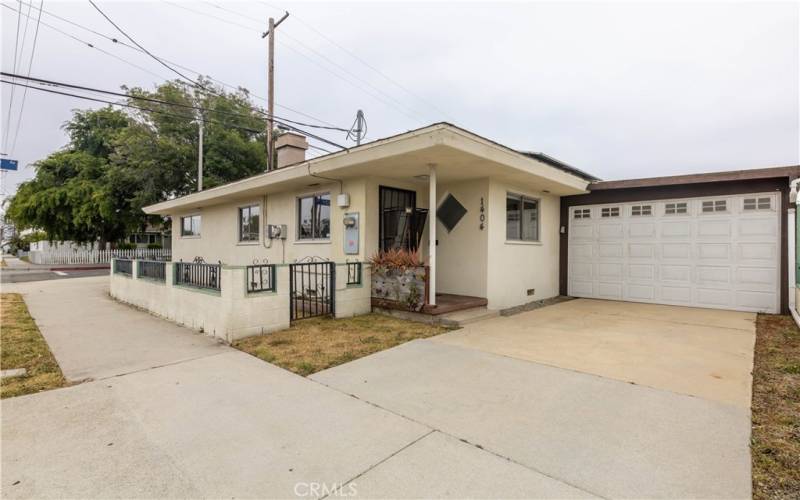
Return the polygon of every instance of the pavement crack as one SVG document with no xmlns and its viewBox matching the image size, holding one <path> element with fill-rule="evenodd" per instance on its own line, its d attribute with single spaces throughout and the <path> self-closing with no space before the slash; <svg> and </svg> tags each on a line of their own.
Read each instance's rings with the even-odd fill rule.
<svg viewBox="0 0 800 500">
<path fill-rule="evenodd" d="M 375 463 L 353 477 L 342 483 L 338 490 L 342 489 L 349 484 L 358 479 L 378 466 L 384 463 L 405 450 L 417 443 L 428 436 L 438 431 L 432 429 L 411 441 L 382 459 Z M 331 493 L 328 493 L 319 498 L 322 500 L 328 497 Z"/>
<path fill-rule="evenodd" d="M 226 351 L 198 356 L 196 357 L 183 359 L 172 362 L 152 366 L 131 371 L 94 379 L 91 381 L 101 381 L 144 372 L 160 368 L 167 367 L 211 357 L 230 353 L 231 351 Z"/>
</svg>

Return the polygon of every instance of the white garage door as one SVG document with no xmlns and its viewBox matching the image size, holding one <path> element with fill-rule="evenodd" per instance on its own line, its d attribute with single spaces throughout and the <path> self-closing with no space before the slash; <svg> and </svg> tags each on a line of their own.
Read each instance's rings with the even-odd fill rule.
<svg viewBox="0 0 800 500">
<path fill-rule="evenodd" d="M 569 212 L 568 291 L 571 296 L 751 311 L 778 312 L 780 274 L 780 199 L 777 193 L 636 202 L 571 207 Z"/>
</svg>

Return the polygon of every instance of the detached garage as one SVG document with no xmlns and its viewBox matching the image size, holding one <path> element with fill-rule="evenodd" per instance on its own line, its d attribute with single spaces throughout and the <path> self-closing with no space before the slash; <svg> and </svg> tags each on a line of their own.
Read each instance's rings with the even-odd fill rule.
<svg viewBox="0 0 800 500">
<path fill-rule="evenodd" d="M 774 313 L 788 310 L 788 276 L 787 221 L 790 181 L 800 176 L 800 166 L 767 169 L 591 183 L 588 194 L 561 198 L 561 229 L 560 287 L 562 294 L 580 297 Z"/>
</svg>

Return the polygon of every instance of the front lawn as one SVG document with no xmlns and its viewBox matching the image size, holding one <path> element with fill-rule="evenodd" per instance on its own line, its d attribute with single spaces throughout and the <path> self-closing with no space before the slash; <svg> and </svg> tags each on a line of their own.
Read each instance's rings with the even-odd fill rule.
<svg viewBox="0 0 800 500">
<path fill-rule="evenodd" d="M 754 499 L 800 498 L 800 331 L 791 316 L 766 315 L 760 314 L 758 318 L 753 379 L 752 432 L 753 494 Z"/>
<path fill-rule="evenodd" d="M 234 347 L 300 375 L 306 376 L 415 339 L 431 337 L 449 330 L 450 328 L 408 321 L 377 314 L 368 314 L 361 316 L 339 319 L 317 318 L 298 321 L 289 329 L 264 335 L 243 339 L 234 343 Z"/>
<path fill-rule="evenodd" d="M 3 370 L 25 368 L 28 372 L 23 376 L 3 379 L 0 383 L 0 397 L 4 398 L 28 394 L 64 386 L 66 382 L 61 371 L 46 342 L 30 315 L 21 295 L 14 293 L 2 293 L 0 297 L 0 343 L 2 347 L 0 358 L 0 366 Z"/>
</svg>

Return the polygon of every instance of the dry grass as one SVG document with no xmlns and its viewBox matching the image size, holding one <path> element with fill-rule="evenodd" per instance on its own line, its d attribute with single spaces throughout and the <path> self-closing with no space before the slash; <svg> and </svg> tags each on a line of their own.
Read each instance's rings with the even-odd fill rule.
<svg viewBox="0 0 800 500">
<path fill-rule="evenodd" d="M 243 339 L 234 343 L 235 347 L 262 359 L 303 376 L 309 375 L 415 339 L 431 337 L 449 330 L 449 328 L 402 320 L 377 314 L 370 314 L 351 318 L 341 319 L 316 318 L 299 321 L 289 329 L 260 336 Z"/>
<path fill-rule="evenodd" d="M 753 422 L 752 444 L 753 478 L 753 498 L 758 499 L 800 499 L 800 330 L 790 316 L 758 315 L 753 384 L 752 418 Z"/>
<path fill-rule="evenodd" d="M 26 376 L 3 379 L 0 385 L 0 397 L 4 398 L 28 394 L 64 386 L 66 383 L 62 373 L 47 344 L 29 313 L 21 295 L 14 293 L 2 293 L 0 297 L 0 342 L 2 349 L 0 360 L 0 368 L 5 369 L 25 368 L 27 372 Z"/>
</svg>

